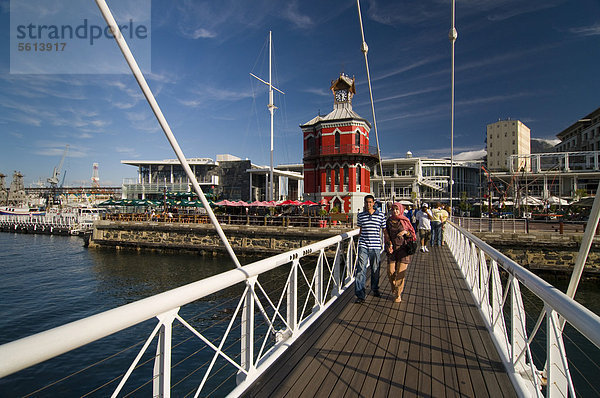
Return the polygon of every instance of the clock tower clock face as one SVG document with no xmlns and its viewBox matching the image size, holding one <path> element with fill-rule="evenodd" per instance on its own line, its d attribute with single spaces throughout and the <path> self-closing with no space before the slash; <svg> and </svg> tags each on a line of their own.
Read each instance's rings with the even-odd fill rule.
<svg viewBox="0 0 600 398">
<path fill-rule="evenodd" d="M 335 94 L 335 98 L 337 102 L 343 102 L 347 101 L 348 97 L 348 93 L 347 90 L 337 90 Z"/>
</svg>

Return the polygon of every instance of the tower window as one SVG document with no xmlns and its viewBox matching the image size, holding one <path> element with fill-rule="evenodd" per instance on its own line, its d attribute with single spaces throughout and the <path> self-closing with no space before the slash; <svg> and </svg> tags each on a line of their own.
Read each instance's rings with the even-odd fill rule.
<svg viewBox="0 0 600 398">
<path fill-rule="evenodd" d="M 360 132 L 361 131 L 357 130 L 355 136 L 355 146 L 358 148 L 360 148 Z"/>
<path fill-rule="evenodd" d="M 349 181 L 349 169 L 347 165 L 345 165 L 343 169 L 344 173 L 344 179 L 343 177 L 344 183 L 344 185 L 348 185 Z"/>
<path fill-rule="evenodd" d="M 341 133 L 337 132 L 335 134 L 335 148 L 338 149 L 340 148 L 340 134 Z"/>
</svg>

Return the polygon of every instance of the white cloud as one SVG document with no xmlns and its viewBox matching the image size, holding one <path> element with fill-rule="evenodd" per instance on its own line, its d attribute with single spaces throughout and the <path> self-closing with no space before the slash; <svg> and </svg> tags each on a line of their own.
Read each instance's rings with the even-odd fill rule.
<svg viewBox="0 0 600 398">
<path fill-rule="evenodd" d="M 287 4 L 287 5 L 283 10 L 281 14 L 283 18 L 288 20 L 293 23 L 297 27 L 305 29 L 313 26 L 314 24 L 313 20 L 307 15 L 300 12 L 297 1 L 294 1 Z"/>
<path fill-rule="evenodd" d="M 532 1 L 528 2 L 516 1 L 495 13 L 488 16 L 489 21 L 503 21 L 518 16 L 556 7 L 566 1 L 564 0 L 555 0 L 553 1 L 536 2 Z"/>
<path fill-rule="evenodd" d="M 549 138 L 531 138 L 531 140 L 535 140 L 537 141 L 544 142 L 553 146 L 555 146 L 561 142 L 559 139 L 553 138 L 547 139 Z"/>
<path fill-rule="evenodd" d="M 34 146 L 38 149 L 34 149 L 33 153 L 37 155 L 44 156 L 56 157 L 58 159 L 62 158 L 62 157 L 65 152 L 66 144 L 46 141 L 39 141 L 34 143 Z M 78 146 L 70 145 L 67 153 L 66 158 L 83 158 L 89 156 L 89 148 Z"/>
<path fill-rule="evenodd" d="M 307 93 L 325 97 L 333 96 L 330 90 L 326 90 L 321 88 L 306 88 L 302 90 L 302 91 Z"/>
<path fill-rule="evenodd" d="M 569 29 L 569 32 L 576 35 L 581 36 L 595 36 L 600 35 L 600 24 L 594 24 L 596 25 L 581 27 L 577 27 Z"/>
<path fill-rule="evenodd" d="M 191 90 L 192 98 L 184 99 L 177 99 L 183 105 L 192 108 L 197 108 L 205 104 L 222 101 L 223 102 L 233 102 L 254 97 L 253 93 L 241 91 L 237 89 L 227 89 L 210 86 L 202 87 Z"/>
<path fill-rule="evenodd" d="M 462 152 L 455 155 L 454 154 L 454 159 L 463 161 L 470 160 L 478 160 L 483 159 L 483 157 L 487 155 L 487 151 L 485 149 L 481 149 L 479 150 L 475 150 Z"/>
</svg>

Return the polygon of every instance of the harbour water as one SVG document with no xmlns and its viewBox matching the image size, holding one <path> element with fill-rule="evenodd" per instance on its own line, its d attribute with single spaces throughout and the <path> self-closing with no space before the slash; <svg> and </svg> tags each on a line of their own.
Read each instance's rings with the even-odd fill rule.
<svg viewBox="0 0 600 398">
<path fill-rule="evenodd" d="M 163 254 L 130 251 L 90 250 L 83 247 L 83 240 L 78 237 L 0 233 L 0 344 L 2 344 L 110 309 L 234 268 L 232 261 L 227 257 L 202 256 L 190 254 Z M 38 366 L 36 372 L 24 371 L 0 380 L 0 397 L 24 396 L 90 363 L 89 357 L 102 358 L 124 346 L 118 339 L 131 338 L 131 332 L 125 331 L 108 338 L 89 349 L 80 349 Z M 107 380 L 101 370 L 96 369 L 83 379 L 87 386 L 80 386 L 81 378 L 74 383 L 69 381 L 33 395 L 37 397 L 54 396 L 81 396 Z M 106 396 L 108 391 L 104 390 L 91 396 Z M 73 368 L 68 369 L 69 362 L 78 364 Z M 240 261 L 247 263 L 254 260 L 247 258 Z M 118 371 L 123 372 L 127 369 L 127 364 Z M 36 376 L 41 370 L 43 377 Z"/>
<path fill-rule="evenodd" d="M 192 254 L 163 254 L 148 252 L 101 250 L 91 250 L 84 248 L 82 239 L 77 237 L 0 233 L 0 345 L 5 343 L 150 296 L 233 268 L 233 264 L 228 257 L 199 256 Z M 77 350 L 64 356 L 62 361 L 38 365 L 44 376 L 25 371 L 0 380 L 0 397 L 24 396 L 68 374 L 67 363 L 82 363 L 76 370 L 88 363 L 89 351 Z M 101 367 L 83 380 L 89 386 L 82 386 L 81 381 L 60 383 L 58 387 L 42 391 L 32 396 L 80 396 L 106 381 Z M 600 314 L 600 289 L 597 281 L 584 281 L 579 287 L 577 300 L 595 312 Z M 123 345 L 118 336 L 91 348 L 106 355 Z M 568 281 L 564 278 L 551 277 L 550 282 L 565 291 Z M 105 391 L 90 396 L 106 396 Z M 246 259 L 241 263 L 248 263 L 254 259 Z M 213 313 L 208 319 L 216 319 Z"/>
</svg>

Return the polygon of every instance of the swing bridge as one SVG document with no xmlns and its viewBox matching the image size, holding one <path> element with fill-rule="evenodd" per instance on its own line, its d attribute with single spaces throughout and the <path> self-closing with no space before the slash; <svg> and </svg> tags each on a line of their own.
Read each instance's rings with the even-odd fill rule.
<svg viewBox="0 0 600 398">
<path fill-rule="evenodd" d="M 205 208 L 226 249 L 235 264 L 235 269 L 0 346 L 0 382 L 18 373 L 27 372 L 26 380 L 37 389 L 28 396 L 48 395 L 58 387 L 56 395 L 107 396 L 295 396 L 390 396 L 398 393 L 417 396 L 556 396 L 600 395 L 594 381 L 599 373 L 600 317 L 572 299 L 591 245 L 600 210 L 600 200 L 595 200 L 575 268 L 573 282 L 566 295 L 454 223 L 446 224 L 445 245 L 414 254 L 408 270 L 402 304 L 392 303 L 390 290 L 384 284 L 381 298 L 370 296 L 364 304 L 353 304 L 353 287 L 359 229 L 242 266 L 231 248 L 161 110 L 104 0 L 95 0 L 160 125 Z M 41 366 L 64 370 L 64 378 L 35 387 Z M 69 363 L 69 354 L 73 351 L 84 352 L 90 363 Z M 357 0 L 369 89 L 371 95 L 366 44 Z M 107 379 L 101 385 L 89 385 L 89 372 Z M 456 39 L 453 2 L 453 26 L 450 37 L 453 46 Z M 375 135 L 378 141 L 374 108 L 371 100 Z"/>
<path fill-rule="evenodd" d="M 126 396 L 143 392 L 161 397 L 180 396 L 329 395 L 325 392 L 385 396 L 395 390 L 410 391 L 417 395 L 447 394 L 526 396 L 577 396 L 578 382 L 598 374 L 597 361 L 581 364 L 569 357 L 572 352 L 583 351 L 597 359 L 600 345 L 600 317 L 455 224 L 447 225 L 444 245 L 414 256 L 407 276 L 407 287 L 401 304 L 392 303 L 389 287 L 381 298 L 369 297 L 365 304 L 353 303 L 353 277 L 356 264 L 358 229 L 259 261 L 151 297 L 0 346 L 0 378 L 88 344 L 102 344 L 103 339 L 116 333 L 135 335 L 129 350 L 102 353 L 120 365 L 102 386 L 85 386 L 106 396 Z M 81 376 L 79 368 L 68 375 L 69 380 Z M 565 339 L 566 331 L 579 337 Z M 96 366 L 104 365 L 104 359 L 96 361 Z"/>
</svg>

